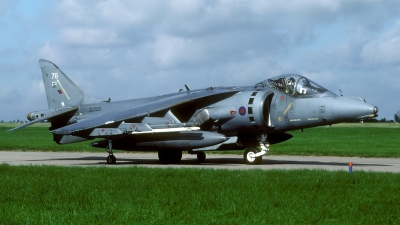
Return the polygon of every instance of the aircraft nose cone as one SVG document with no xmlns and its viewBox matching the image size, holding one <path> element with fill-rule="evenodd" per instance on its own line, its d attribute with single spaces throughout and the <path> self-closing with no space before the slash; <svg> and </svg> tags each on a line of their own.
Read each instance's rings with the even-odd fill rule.
<svg viewBox="0 0 400 225">
<path fill-rule="evenodd" d="M 361 120 L 363 119 L 377 117 L 378 109 L 377 107 L 370 104 L 366 103 L 362 100 L 358 99 L 354 99 L 341 97 L 333 106 L 333 117 L 337 120 L 344 121 Z"/>
</svg>

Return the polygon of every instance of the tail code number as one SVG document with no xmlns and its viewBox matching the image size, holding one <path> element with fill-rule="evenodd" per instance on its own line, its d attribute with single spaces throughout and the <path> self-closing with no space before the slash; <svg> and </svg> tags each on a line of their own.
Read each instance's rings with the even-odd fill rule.
<svg viewBox="0 0 400 225">
<path fill-rule="evenodd" d="M 58 73 L 51 73 L 52 75 L 52 80 L 58 80 Z M 56 81 L 52 81 L 52 87 L 56 87 L 57 86 L 57 82 Z"/>
</svg>

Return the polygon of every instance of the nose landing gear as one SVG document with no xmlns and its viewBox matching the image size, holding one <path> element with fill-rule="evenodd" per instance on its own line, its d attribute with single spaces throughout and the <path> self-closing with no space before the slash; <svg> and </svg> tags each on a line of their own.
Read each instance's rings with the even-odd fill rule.
<svg viewBox="0 0 400 225">
<path fill-rule="evenodd" d="M 267 141 L 266 140 L 267 135 L 263 134 L 257 137 L 257 139 L 259 142 L 259 146 L 261 150 L 260 152 L 259 148 L 256 145 L 250 146 L 245 150 L 243 157 L 246 164 L 251 165 L 256 165 L 261 164 L 262 160 L 262 156 L 266 154 L 269 149 L 269 145 Z"/>
</svg>

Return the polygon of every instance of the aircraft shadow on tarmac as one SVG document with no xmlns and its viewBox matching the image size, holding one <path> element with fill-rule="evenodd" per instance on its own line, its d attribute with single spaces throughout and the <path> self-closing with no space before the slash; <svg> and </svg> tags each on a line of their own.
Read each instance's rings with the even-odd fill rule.
<svg viewBox="0 0 400 225">
<path fill-rule="evenodd" d="M 197 162 L 197 159 L 193 158 L 183 158 L 179 164 L 161 164 L 155 154 L 154 158 L 134 158 L 134 156 L 131 158 L 117 158 L 116 166 L 121 165 L 130 165 L 134 166 L 147 165 L 152 165 L 156 166 L 161 165 L 180 165 L 180 167 L 187 165 L 188 166 L 199 166 L 204 165 L 205 167 L 210 166 L 232 167 L 244 165 L 243 158 L 241 157 L 234 158 L 230 157 L 228 158 L 224 157 L 218 158 L 213 157 L 211 158 L 207 158 L 205 162 L 201 164 Z M 255 169 L 258 166 L 279 165 L 283 165 L 324 166 L 337 166 L 339 167 L 348 166 L 348 163 L 340 162 L 326 162 L 315 160 L 306 161 L 290 160 L 281 160 L 263 159 L 261 165 L 255 165 Z M 106 162 L 105 157 L 93 156 L 94 157 L 88 157 L 64 158 L 57 158 L 47 159 L 45 160 L 66 161 L 82 161 L 85 163 L 72 163 L 71 165 L 91 166 L 100 165 L 108 165 Z M 353 163 L 353 166 L 365 166 L 369 167 L 384 166 L 391 166 L 386 164 L 358 163 Z M 32 161 L 38 161 L 37 159 Z"/>
</svg>

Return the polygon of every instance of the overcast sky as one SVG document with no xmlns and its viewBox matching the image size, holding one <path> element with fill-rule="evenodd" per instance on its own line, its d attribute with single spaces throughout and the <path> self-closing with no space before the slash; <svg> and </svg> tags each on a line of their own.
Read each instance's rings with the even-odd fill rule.
<svg viewBox="0 0 400 225">
<path fill-rule="evenodd" d="M 295 0 L 279 1 L 257 0 L 218 0 L 201 1 L 177 0 L 172 1 L 160 0 L 145 1 L 119 0 L 97 1 L 62 0 L 58 1 L 42 0 L 29 1 L 0 0 L 0 120 L 25 120 L 27 112 L 48 109 L 38 60 L 43 58 L 55 63 L 86 92 L 96 97 L 106 98 L 110 96 L 113 101 L 164 94 L 177 91 L 187 85 L 192 89 L 214 86 L 251 85 L 277 75 L 289 73 L 301 74 L 337 94 L 342 90 L 344 96 L 359 96 L 365 98 L 367 102 L 379 106 L 379 118 L 393 119 L 393 115 L 400 107 L 400 5 L 398 0 Z"/>
</svg>

